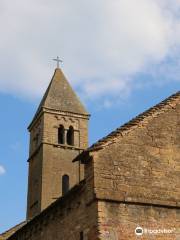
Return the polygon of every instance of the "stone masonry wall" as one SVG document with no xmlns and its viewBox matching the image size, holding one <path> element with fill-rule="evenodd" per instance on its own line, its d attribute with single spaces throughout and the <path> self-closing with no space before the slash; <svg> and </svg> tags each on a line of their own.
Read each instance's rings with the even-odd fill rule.
<svg viewBox="0 0 180 240">
<path fill-rule="evenodd" d="M 70 188 L 72 187 L 79 182 L 79 164 L 78 162 L 72 163 L 73 158 L 79 153 L 77 152 L 79 151 L 70 149 L 70 150 L 62 148 L 54 147 L 50 145 L 47 145 L 43 147 L 43 163 L 42 184 L 42 200 L 41 205 L 42 209 L 45 209 L 50 203 L 54 201 L 61 196 L 62 196 L 62 176 L 66 174 L 70 176 L 69 177 Z"/>
<path fill-rule="evenodd" d="M 28 178 L 29 178 L 28 184 L 28 188 L 27 207 L 27 214 L 28 218 L 31 218 L 37 214 L 41 212 L 41 203 L 42 185 L 42 158 L 43 152 L 42 148 L 40 148 L 36 155 L 37 156 L 32 157 L 29 162 L 29 174 Z"/>
<path fill-rule="evenodd" d="M 30 134 L 30 147 L 29 170 L 29 179 L 28 202 L 28 219 L 32 218 L 62 195 L 62 179 L 63 175 L 68 175 L 70 188 L 79 183 L 80 180 L 84 179 L 84 166 L 77 162 L 71 162 L 82 150 L 88 146 L 88 116 L 70 113 L 52 111 L 46 109 L 40 118 L 32 127 Z M 64 144 L 58 144 L 58 129 L 62 124 L 65 129 L 65 137 L 70 126 L 72 126 L 74 130 L 74 145 L 72 146 L 68 145 L 66 139 Z"/>
<path fill-rule="evenodd" d="M 50 206 L 26 225 L 20 230 L 13 235 L 9 240 L 80 240 L 80 233 L 83 233 L 84 240 L 98 240 L 97 217 L 97 201 L 90 201 L 86 185 L 82 181 L 79 186 L 75 186 L 65 197 L 58 200 Z"/>
<path fill-rule="evenodd" d="M 135 126 L 133 130 L 118 137 L 115 142 L 107 146 L 103 149 L 93 153 L 95 185 L 95 191 L 97 198 L 121 201 L 136 202 L 175 206 L 180 206 L 180 104 L 175 107 L 169 106 L 168 111 L 162 112 L 155 117 L 151 116 L 142 122 L 140 126 Z"/>
<path fill-rule="evenodd" d="M 58 134 L 57 136 L 58 129 L 60 125 L 64 125 L 65 131 L 67 131 L 71 125 L 74 129 L 75 133 L 74 142 L 75 147 L 80 147 L 78 148 L 84 149 L 88 147 L 88 118 L 77 114 L 63 113 L 59 114 L 52 112 L 45 112 L 44 115 L 44 121 L 43 138 L 43 142 L 46 142 L 52 144 L 58 144 Z"/>
<path fill-rule="evenodd" d="M 70 177 L 69 178 L 70 188 L 79 183 L 80 180 L 84 179 L 84 171 L 83 167 L 79 165 L 79 162 L 72 162 L 73 159 L 80 153 L 81 149 L 86 148 L 88 143 L 87 128 L 87 119 L 78 118 L 70 115 L 72 114 L 61 115 L 50 113 L 45 113 L 44 116 L 43 147 L 43 158 L 42 181 L 42 193 L 41 210 L 45 209 L 48 205 L 61 196 L 62 196 L 62 176 L 66 174 Z M 63 125 L 66 131 L 72 125 L 74 129 L 74 146 L 68 146 L 65 141 L 64 145 L 58 143 L 58 126 Z"/>
<path fill-rule="evenodd" d="M 180 240 L 180 213 L 178 209 L 165 208 L 152 206 L 139 205 L 129 204 L 110 202 L 99 201 L 98 205 L 99 219 L 98 217 L 100 235 L 100 239 L 103 240 L 150 240 L 154 239 L 159 240 Z M 138 226 L 142 228 L 144 233 L 140 236 L 135 234 L 135 230 Z"/>
</svg>

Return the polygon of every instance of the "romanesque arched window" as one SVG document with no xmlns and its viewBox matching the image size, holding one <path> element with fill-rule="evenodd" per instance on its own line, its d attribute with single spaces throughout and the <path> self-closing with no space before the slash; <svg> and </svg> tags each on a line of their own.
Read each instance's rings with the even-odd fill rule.
<svg viewBox="0 0 180 240">
<path fill-rule="evenodd" d="M 74 128 L 71 126 L 70 126 L 68 131 L 67 132 L 67 143 L 68 145 L 72 145 L 73 147 L 74 143 Z"/>
<path fill-rule="evenodd" d="M 66 174 L 62 176 L 62 195 L 66 194 L 69 190 L 69 176 Z"/>
<path fill-rule="evenodd" d="M 58 129 L 58 143 L 60 144 L 64 144 L 65 142 L 65 135 L 64 137 L 65 134 L 64 127 L 65 126 L 61 125 L 60 126 Z"/>
<path fill-rule="evenodd" d="M 80 238 L 78 239 L 83 240 L 84 240 L 84 236 L 83 232 L 80 232 Z"/>
</svg>

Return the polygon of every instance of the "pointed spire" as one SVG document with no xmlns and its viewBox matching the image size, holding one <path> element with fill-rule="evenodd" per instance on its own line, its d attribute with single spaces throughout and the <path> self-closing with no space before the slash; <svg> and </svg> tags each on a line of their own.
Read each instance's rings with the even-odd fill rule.
<svg viewBox="0 0 180 240">
<path fill-rule="evenodd" d="M 83 115 L 89 115 L 82 103 L 75 93 L 65 77 L 61 69 L 60 68 L 56 68 L 54 74 L 50 83 L 47 89 L 39 106 L 30 126 L 32 125 L 32 124 L 43 108 L 47 108 L 52 110 L 61 111 L 80 114 Z"/>
</svg>

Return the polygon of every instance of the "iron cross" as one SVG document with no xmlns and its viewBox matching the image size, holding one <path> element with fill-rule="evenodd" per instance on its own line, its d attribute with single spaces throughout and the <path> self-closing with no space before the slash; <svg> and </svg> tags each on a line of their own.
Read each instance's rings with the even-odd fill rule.
<svg viewBox="0 0 180 240">
<path fill-rule="evenodd" d="M 57 68 L 59 68 L 59 63 L 60 63 L 64 62 L 57 56 L 57 58 L 56 59 L 52 59 L 57 62 Z"/>
</svg>

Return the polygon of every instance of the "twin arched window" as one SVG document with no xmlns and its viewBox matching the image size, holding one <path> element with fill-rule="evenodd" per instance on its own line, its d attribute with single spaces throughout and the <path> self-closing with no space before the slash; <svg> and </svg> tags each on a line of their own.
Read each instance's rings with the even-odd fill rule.
<svg viewBox="0 0 180 240">
<path fill-rule="evenodd" d="M 74 129 L 71 125 L 67 131 L 66 138 L 66 142 L 68 145 L 72 145 L 73 147 L 74 143 Z M 65 144 L 65 130 L 63 125 L 59 125 L 61 126 L 58 128 L 58 143 L 61 144 Z"/>
<path fill-rule="evenodd" d="M 62 176 L 62 195 L 65 195 L 69 190 L 69 176 L 65 174 L 65 175 Z"/>
</svg>

